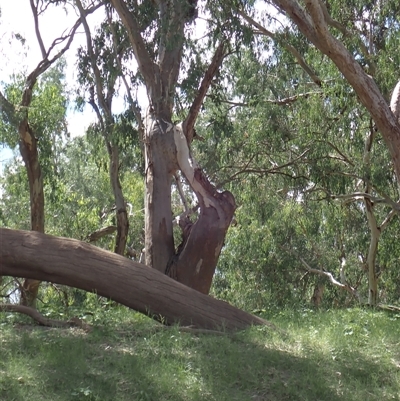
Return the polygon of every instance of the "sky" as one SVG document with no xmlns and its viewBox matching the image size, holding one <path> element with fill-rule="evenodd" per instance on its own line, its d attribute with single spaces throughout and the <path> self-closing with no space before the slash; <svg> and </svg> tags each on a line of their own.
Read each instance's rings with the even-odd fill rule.
<svg viewBox="0 0 400 401">
<path fill-rule="evenodd" d="M 9 82 L 11 75 L 23 72 L 28 73 L 35 68 L 42 58 L 35 31 L 33 18 L 29 0 L 0 0 L 0 89 L 5 82 Z M 54 39 L 69 31 L 78 18 L 72 8 L 65 10 L 61 7 L 50 6 L 39 20 L 39 26 L 46 49 L 50 46 Z M 74 112 L 72 104 L 67 114 L 68 128 L 72 136 L 82 135 L 89 124 L 95 120 L 95 116 L 90 107 L 86 107 L 83 113 Z M 75 35 L 73 43 L 65 56 L 67 63 L 66 80 L 72 84 L 76 81 L 75 57 L 78 47 L 86 44 L 86 38 L 83 32 L 83 28 L 80 28 Z M 0 149 L 0 173 L 4 167 L 5 163 L 12 157 L 12 151 L 8 149 Z M 98 10 L 92 15 L 88 16 L 88 22 L 93 26 L 99 23 L 103 17 L 103 10 Z M 22 46 L 20 42 L 13 37 L 16 33 L 26 39 L 26 48 Z"/>
</svg>

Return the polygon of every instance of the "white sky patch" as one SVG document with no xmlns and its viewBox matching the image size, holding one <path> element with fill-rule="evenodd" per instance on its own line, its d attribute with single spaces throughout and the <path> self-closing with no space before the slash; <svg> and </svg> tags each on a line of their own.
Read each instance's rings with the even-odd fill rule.
<svg viewBox="0 0 400 401">
<path fill-rule="evenodd" d="M 0 20 L 0 56 L 3 62 L 0 63 L 0 85 L 10 81 L 11 75 L 20 73 L 29 74 L 38 64 L 42 59 L 40 49 L 35 32 L 34 22 L 29 0 L 14 0 L 10 1 L 0 0 L 1 15 Z M 39 18 L 39 27 L 46 50 L 50 47 L 54 40 L 68 33 L 78 18 L 72 6 L 63 7 L 59 6 L 50 6 Z M 76 57 L 77 51 L 80 46 L 86 47 L 86 37 L 81 26 L 75 34 L 74 39 L 69 49 L 64 56 L 67 62 L 66 73 L 67 84 L 73 87 L 77 81 Z M 83 113 L 74 112 L 74 107 L 69 107 L 67 113 L 68 125 L 71 136 L 82 135 L 86 129 L 96 118 L 90 107 L 85 107 Z M 104 17 L 104 11 L 100 9 L 87 17 L 89 24 L 93 27 L 100 24 Z M 15 38 L 16 33 L 26 40 L 25 47 Z M 63 47 L 64 43 L 57 47 L 51 53 L 50 57 Z M 2 160 L 2 154 L 0 150 L 0 160 Z"/>
</svg>

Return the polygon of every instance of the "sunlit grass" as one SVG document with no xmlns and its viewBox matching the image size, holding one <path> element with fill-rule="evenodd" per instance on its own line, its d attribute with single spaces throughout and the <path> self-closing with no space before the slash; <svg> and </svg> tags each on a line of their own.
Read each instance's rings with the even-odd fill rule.
<svg viewBox="0 0 400 401">
<path fill-rule="evenodd" d="M 268 317 L 283 331 L 272 332 L 267 327 L 255 327 L 235 335 L 217 336 L 180 333 L 177 328 L 163 329 L 156 328 L 157 324 L 146 318 L 121 307 L 99 310 L 90 318 L 95 328 L 88 333 L 78 329 L 48 329 L 34 326 L 23 317 L 0 313 L 0 400 L 36 401 L 53 400 L 253 400 L 333 400 L 363 401 L 368 400 L 400 400 L 400 316 L 360 309 L 318 312 L 310 310 L 280 312 Z"/>
</svg>

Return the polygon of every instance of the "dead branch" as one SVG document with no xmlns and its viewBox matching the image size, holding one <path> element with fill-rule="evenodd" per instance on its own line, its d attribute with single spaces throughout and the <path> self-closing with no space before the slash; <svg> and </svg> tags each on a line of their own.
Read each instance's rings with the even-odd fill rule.
<svg viewBox="0 0 400 401">
<path fill-rule="evenodd" d="M 30 317 L 40 325 L 50 327 L 56 327 L 60 328 L 69 327 L 77 327 L 81 328 L 86 331 L 91 331 L 91 326 L 84 322 L 80 319 L 75 317 L 70 319 L 67 321 L 62 321 L 54 319 L 50 319 L 45 317 L 39 312 L 35 309 L 30 307 L 20 305 L 12 304 L 0 304 L 0 312 L 15 312 L 19 313 L 24 314 Z"/>
<path fill-rule="evenodd" d="M 312 268 L 304 259 L 299 256 L 298 257 L 299 259 L 307 271 L 307 272 L 323 276 L 327 278 L 334 285 L 348 292 L 353 296 L 357 298 L 360 301 L 361 298 L 356 289 L 351 286 L 347 283 L 345 284 L 335 279 L 332 273 L 319 269 Z"/>
<path fill-rule="evenodd" d="M 113 226 L 108 226 L 94 232 L 88 235 L 86 239 L 89 242 L 94 242 L 107 235 L 113 234 L 113 233 L 117 231 L 117 227 L 112 225 Z"/>
</svg>

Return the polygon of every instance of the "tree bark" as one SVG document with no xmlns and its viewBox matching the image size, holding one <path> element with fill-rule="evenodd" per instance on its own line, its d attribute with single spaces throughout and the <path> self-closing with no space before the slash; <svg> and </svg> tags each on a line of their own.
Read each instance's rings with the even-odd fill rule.
<svg viewBox="0 0 400 401">
<path fill-rule="evenodd" d="M 115 241 L 115 245 L 114 252 L 121 255 L 125 255 L 129 229 L 129 221 L 127 212 L 125 199 L 123 193 L 119 176 L 119 151 L 117 145 L 111 145 L 110 162 L 110 179 L 115 201 L 116 209 L 117 233 Z"/>
<path fill-rule="evenodd" d="M 145 120 L 145 172 L 146 176 L 145 181 L 145 260 L 146 264 L 163 273 L 165 272 L 168 261 L 174 256 L 174 246 L 172 220 L 171 197 L 171 184 L 173 175 L 178 167 L 174 159 L 174 145 L 170 130 L 163 118 L 154 116 L 154 110 L 149 110 Z"/>
<path fill-rule="evenodd" d="M 149 53 L 140 31 L 140 25 L 133 9 L 131 13 L 125 0 L 110 0 L 126 29 L 141 73 L 146 84 L 150 105 L 146 116 L 144 141 L 145 145 L 146 179 L 145 210 L 145 259 L 147 265 L 203 293 L 208 293 L 226 233 L 236 207 L 233 195 L 228 192 L 219 193 L 211 184 L 200 168 L 190 156 L 189 146 L 194 134 L 194 125 L 207 91 L 225 55 L 225 45 L 222 41 L 217 48 L 199 88 L 198 94 L 181 128 L 171 123 L 174 100 L 174 96 L 182 57 L 185 23 L 193 17 L 197 2 L 176 0 L 167 1 L 161 0 L 157 2 L 160 18 L 158 47 L 153 54 Z M 180 223 L 183 234 L 182 244 L 176 249 L 174 245 L 171 204 L 171 185 L 172 179 L 177 170 L 181 170 L 188 183 L 197 196 L 200 207 L 198 221 L 193 224 L 189 221 Z"/>
<path fill-rule="evenodd" d="M 226 303 L 203 294 L 175 281 L 153 269 L 115 254 L 76 240 L 51 236 L 35 232 L 13 230 L 0 228 L 1 245 L 0 252 L 0 275 L 29 278 L 43 281 L 44 280 L 79 288 L 114 300 L 166 324 L 190 325 L 199 328 L 209 329 L 224 328 L 228 330 L 243 329 L 252 325 L 260 325 L 269 324 L 265 320 L 249 314 Z"/>
<path fill-rule="evenodd" d="M 31 226 L 32 230 L 44 233 L 44 201 L 43 178 L 39 160 L 37 145 L 37 140 L 32 130 L 29 125 L 27 115 L 19 125 L 20 147 L 20 151 L 25 164 L 28 177 L 30 196 Z M 40 280 L 25 279 L 22 287 L 20 303 L 26 306 L 35 306 L 35 304 L 39 288 Z M 27 107 L 30 105 L 31 95 L 26 95 L 26 91 L 31 91 L 31 87 L 25 90 L 22 106 Z"/>
<path fill-rule="evenodd" d="M 373 204 L 369 199 L 365 198 L 364 203 L 366 208 L 366 212 L 368 220 L 368 224 L 371 232 L 370 244 L 369 246 L 367 259 L 368 273 L 368 304 L 372 306 L 376 306 L 378 299 L 378 279 L 376 269 L 376 258 L 378 250 L 378 245 L 381 232 L 376 220 L 373 210 Z"/>
</svg>

